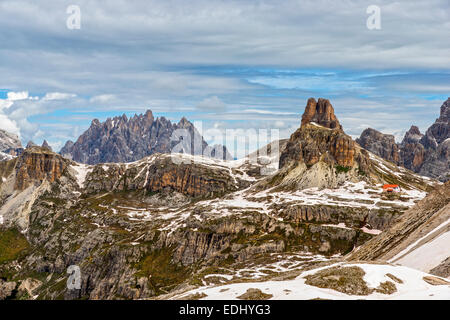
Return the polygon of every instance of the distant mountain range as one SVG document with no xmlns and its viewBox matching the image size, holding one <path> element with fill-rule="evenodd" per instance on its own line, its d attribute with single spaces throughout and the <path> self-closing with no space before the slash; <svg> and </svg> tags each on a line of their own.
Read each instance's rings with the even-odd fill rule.
<svg viewBox="0 0 450 320">
<path fill-rule="evenodd" d="M 193 155 L 202 154 L 231 161 L 232 157 L 226 147 L 219 145 L 209 146 L 201 135 L 190 121 L 183 117 L 178 123 L 172 123 L 164 117 L 154 118 L 152 111 L 148 110 L 145 114 L 135 115 L 128 119 L 126 115 L 109 118 L 104 122 L 94 119 L 89 128 L 74 142 L 69 140 L 60 151 L 60 155 L 78 162 L 88 164 L 109 163 L 123 163 L 136 161 L 155 153 L 171 153 L 177 145 L 176 152 L 187 153 Z M 424 134 L 414 125 L 407 131 L 401 143 L 396 143 L 393 135 L 385 134 L 371 128 L 367 128 L 356 141 L 359 145 L 384 159 L 411 170 L 422 175 L 437 179 L 444 182 L 450 180 L 450 97 L 441 106 L 440 115 L 432 126 Z M 302 122 L 303 125 L 311 121 L 332 128 L 342 128 L 325 99 L 321 99 L 316 103 L 314 99 L 309 99 Z M 23 148 L 19 139 L 16 135 L 0 130 L 0 160 L 6 160 L 23 153 Z M 179 129 L 187 130 L 191 141 L 176 140 L 171 141 L 172 134 Z M 42 146 L 52 150 L 45 140 Z M 30 141 L 27 147 L 36 145 Z M 194 141 L 198 142 L 199 146 L 194 146 Z M 315 156 L 309 152 L 307 156 Z M 286 161 L 283 156 L 281 162 Z M 317 105 L 318 112 L 314 111 Z M 319 119 L 318 114 L 323 118 Z"/>
<path fill-rule="evenodd" d="M 374 129 L 370 128 L 363 131 L 359 139 L 355 139 L 362 147 L 387 160 L 407 168 L 422 175 L 437 179 L 444 182 L 450 180 L 450 97 L 442 105 L 440 109 L 440 115 L 432 126 L 429 127 L 425 134 L 421 133 L 417 126 L 412 126 L 406 133 L 403 140 L 400 144 L 396 144 L 393 135 L 384 134 Z"/>
<path fill-rule="evenodd" d="M 164 117 L 155 119 L 151 110 L 147 110 L 145 114 L 135 115 L 128 119 L 126 115 L 110 118 L 104 122 L 94 119 L 91 124 L 90 128 L 81 135 L 76 142 L 67 141 L 64 147 L 60 150 L 60 154 L 75 161 L 88 164 L 130 162 L 136 161 L 155 153 L 169 153 L 173 151 L 195 155 L 206 155 L 230 160 L 232 158 L 225 147 L 217 145 L 210 147 L 191 122 L 184 117 L 177 123 L 172 123 Z M 187 130 L 190 141 L 181 139 L 171 140 L 172 134 L 179 129 Z M 197 148 L 193 143 L 198 143 Z M 176 150 L 174 148 L 181 143 Z M 223 154 L 221 158 L 219 151 Z"/>
</svg>

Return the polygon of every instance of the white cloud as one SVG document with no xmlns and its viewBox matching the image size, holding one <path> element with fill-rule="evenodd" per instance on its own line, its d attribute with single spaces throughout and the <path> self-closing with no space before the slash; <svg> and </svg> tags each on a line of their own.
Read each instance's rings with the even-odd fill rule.
<svg viewBox="0 0 450 320">
<path fill-rule="evenodd" d="M 275 120 L 274 126 L 277 128 L 282 128 L 286 126 L 285 122 L 283 121 L 277 120 L 276 122 Z"/>
<path fill-rule="evenodd" d="M 28 121 L 31 116 L 48 113 L 58 107 L 53 103 L 62 100 L 68 100 L 77 96 L 74 94 L 55 92 L 46 93 L 42 99 L 30 96 L 28 91 L 15 92 L 11 91 L 7 93 L 7 99 L 0 99 L 0 126 L 2 129 L 16 134 L 23 139 L 27 140 L 40 139 L 47 133 L 41 130 L 39 124 Z"/>
<path fill-rule="evenodd" d="M 258 109 L 246 109 L 241 112 L 246 113 L 252 113 L 268 115 L 297 115 L 297 113 L 290 112 L 274 111 Z"/>
<path fill-rule="evenodd" d="M 115 99 L 116 98 L 115 95 L 109 94 L 105 94 L 101 95 L 97 95 L 91 98 L 90 99 L 89 101 L 93 103 L 104 103 L 109 102 Z"/>
<path fill-rule="evenodd" d="M 27 91 L 23 91 L 21 92 L 8 92 L 7 95 L 7 100 L 11 101 L 15 101 L 29 99 L 29 94 Z"/>
<path fill-rule="evenodd" d="M 4 109 L 6 109 L 13 105 L 14 102 L 6 99 L 0 99 L 0 112 Z"/>
<path fill-rule="evenodd" d="M 53 92 L 49 93 L 46 93 L 44 97 L 43 96 L 43 100 L 51 101 L 52 100 L 65 100 L 76 97 L 76 94 L 63 93 L 57 92 Z"/>
<path fill-rule="evenodd" d="M 5 115 L 4 114 L 0 114 L 0 127 L 1 129 L 11 133 L 18 134 L 16 135 L 20 136 L 20 130 L 15 121 L 14 121 L 10 119 Z"/>
<path fill-rule="evenodd" d="M 448 0 L 412 1 L 377 0 L 382 16 L 382 30 L 371 31 L 366 28 L 366 9 L 374 0 L 349 1 L 345 0 L 227 1 L 214 0 L 170 1 L 148 0 L 101 2 L 78 0 L 83 16 L 82 28 L 78 33 L 66 29 L 64 10 L 55 10 L 55 0 L 1 0 L 0 7 L 0 40 L 2 44 L 0 59 L 1 88 L 27 88 L 28 92 L 48 93 L 43 99 L 31 98 L 27 92 L 11 92 L 10 99 L 0 100 L 0 113 L 11 129 L 20 128 L 25 137 L 32 137 L 37 126 L 26 119 L 63 107 L 76 109 L 78 113 L 83 109 L 88 119 L 91 111 L 143 111 L 148 108 L 160 113 L 181 112 L 189 118 L 191 111 L 212 111 L 216 113 L 198 116 L 217 121 L 242 121 L 242 110 L 248 113 L 247 118 L 267 121 L 270 125 L 289 124 L 290 118 L 298 120 L 309 95 L 330 98 L 339 117 L 364 109 L 356 118 L 345 123 L 345 127 L 357 132 L 361 120 L 382 130 L 390 120 L 384 114 L 377 123 L 371 111 L 392 109 L 403 118 L 394 120 L 388 126 L 406 128 L 415 121 L 425 129 L 438 113 L 428 111 L 426 101 L 416 100 L 415 105 L 422 113 L 411 113 L 410 109 L 398 107 L 407 103 L 410 108 L 413 102 L 409 95 L 414 92 L 441 95 L 448 92 L 448 76 L 436 77 L 434 82 L 429 79 L 404 81 L 398 77 L 386 83 L 384 75 L 403 75 L 412 79 L 418 78 L 407 73 L 417 70 L 421 73 L 448 73 L 450 68 L 448 35 L 450 31 Z M 326 70 L 367 70 L 380 76 L 376 84 L 371 77 L 363 88 L 357 80 L 335 77 Z M 320 77 L 279 75 L 275 76 L 262 72 L 263 68 L 324 69 Z M 65 135 L 77 125 L 85 126 L 72 118 Z M 356 101 L 343 105 L 338 103 L 342 96 Z M 392 89 L 402 90 L 397 93 L 398 100 L 393 99 Z M 55 133 L 49 128 L 46 132 L 50 140 Z M 438 102 L 433 102 L 433 108 L 439 108 Z M 76 96 L 62 92 L 77 92 Z M 379 90 L 384 82 L 386 90 Z M 357 99 L 358 95 L 368 98 Z"/>
<path fill-rule="evenodd" d="M 222 101 L 216 96 L 212 96 L 204 99 L 199 103 L 196 105 L 197 109 L 208 112 L 224 112 L 226 109 L 226 104 Z"/>
</svg>

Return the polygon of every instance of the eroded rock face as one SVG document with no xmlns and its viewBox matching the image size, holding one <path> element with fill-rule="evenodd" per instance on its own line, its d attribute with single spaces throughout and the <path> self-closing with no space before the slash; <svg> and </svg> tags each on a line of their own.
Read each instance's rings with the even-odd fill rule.
<svg viewBox="0 0 450 320">
<path fill-rule="evenodd" d="M 431 127 L 427 130 L 427 134 L 431 137 L 436 141 L 438 145 L 440 144 L 450 137 L 450 98 L 448 98 L 442 105 L 440 109 L 440 116 Z"/>
<path fill-rule="evenodd" d="M 320 98 L 316 104 L 315 98 L 310 98 L 307 103 L 302 119 L 302 123 L 300 128 L 296 132 L 292 134 L 285 148 L 282 152 L 280 158 L 279 167 L 282 168 L 291 163 L 299 162 L 303 162 L 308 166 L 312 166 L 321 160 L 333 165 L 337 165 L 345 167 L 350 167 L 354 165 L 355 149 L 355 144 L 353 140 L 342 131 L 342 127 L 334 114 L 334 110 L 330 102 L 326 99 Z"/>
<path fill-rule="evenodd" d="M 302 127 L 308 123 L 314 122 L 324 127 L 334 129 L 343 129 L 334 113 L 333 107 L 328 99 L 319 98 L 317 102 L 314 98 L 309 98 L 302 118 L 301 125 Z"/>
<path fill-rule="evenodd" d="M 422 175 L 437 179 L 444 182 L 450 179 L 450 158 L 449 154 L 450 136 L 450 98 L 441 105 L 440 116 L 430 128 L 423 135 L 420 131 L 418 127 L 413 125 L 406 133 L 401 143 L 397 146 L 392 136 L 383 134 L 371 128 L 364 130 L 357 142 L 364 148 L 385 159 L 395 163 Z"/>
<path fill-rule="evenodd" d="M 16 165 L 16 173 L 15 190 L 23 190 L 34 183 L 40 183 L 46 178 L 49 182 L 53 182 L 61 177 L 67 165 L 66 161 L 59 155 L 52 152 L 47 149 L 38 147 L 32 147 L 25 150 L 23 154 L 19 158 Z"/>
<path fill-rule="evenodd" d="M 371 128 L 367 128 L 362 132 L 361 137 L 355 140 L 360 146 L 379 156 L 398 165 L 400 162 L 399 149 L 396 143 L 393 135 L 384 134 L 376 130 Z"/>
<path fill-rule="evenodd" d="M 59 153 L 63 156 L 78 162 L 89 164 L 94 164 L 112 162 L 133 162 L 155 153 L 166 153 L 177 152 L 193 154 L 204 154 L 216 156 L 219 148 L 223 148 L 223 158 L 230 160 L 231 156 L 223 146 L 210 147 L 190 121 L 183 117 L 178 123 L 172 123 L 164 117 L 155 119 L 150 109 L 145 114 L 135 115 L 129 119 L 125 114 L 119 117 L 109 118 L 104 122 L 94 119 L 89 129 L 82 134 L 75 143 L 68 141 Z M 186 138 L 171 140 L 172 135 L 176 129 L 180 134 L 190 136 Z"/>
<path fill-rule="evenodd" d="M 231 177 L 226 169 L 211 168 L 204 166 L 198 166 L 194 164 L 175 164 L 169 156 L 159 154 L 154 156 L 150 163 L 143 162 L 143 166 L 131 166 L 128 168 L 124 165 L 118 165 L 110 166 L 105 172 L 104 165 L 99 165 L 95 166 L 92 172 L 87 176 L 86 189 L 87 193 L 94 193 L 102 191 L 106 191 L 145 190 L 150 193 L 174 191 L 192 197 L 203 197 L 216 196 L 248 185 L 248 182 L 237 179 L 236 181 Z M 107 175 L 108 179 L 104 178 Z"/>
</svg>

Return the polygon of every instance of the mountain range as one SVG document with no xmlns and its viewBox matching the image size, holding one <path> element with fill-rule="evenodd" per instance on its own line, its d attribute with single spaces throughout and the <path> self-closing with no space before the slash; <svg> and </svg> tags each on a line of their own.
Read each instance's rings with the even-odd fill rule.
<svg viewBox="0 0 450 320">
<path fill-rule="evenodd" d="M 104 122 L 94 119 L 88 129 L 74 142 L 69 140 L 60 151 L 60 154 L 75 161 L 88 164 L 92 164 L 112 162 L 133 162 L 155 153 L 171 153 L 180 142 L 178 137 L 171 138 L 178 130 L 181 134 L 185 132 L 188 139 L 181 141 L 182 145 L 177 152 L 188 153 L 194 155 L 204 155 L 231 160 L 231 156 L 225 147 L 217 145 L 209 146 L 193 124 L 183 117 L 178 123 L 172 123 L 164 117 L 155 119 L 151 110 L 147 110 L 145 114 L 135 115 L 129 119 L 125 114 L 119 117 L 109 118 Z"/>
<path fill-rule="evenodd" d="M 192 127 L 185 119 L 174 125 L 162 119 L 154 120 L 150 112 L 132 118 L 118 117 L 102 123 L 94 120 L 90 128 L 74 143 L 57 154 L 46 146 L 29 145 L 20 154 L 0 163 L 0 299 L 290 299 L 356 299 L 449 298 L 448 264 L 449 252 L 441 249 L 448 234 L 449 209 L 448 184 L 415 173 L 364 148 L 345 133 L 329 100 L 310 98 L 307 103 L 297 130 L 286 140 L 270 144 L 267 149 L 278 152 L 266 154 L 262 149 L 242 159 L 227 160 L 187 153 L 157 152 L 155 148 L 166 151 L 170 129 Z M 80 288 L 68 287 L 69 271 L 74 265 L 80 269 Z M 384 192 L 383 184 L 397 184 L 402 192 Z M 417 262 L 426 261 L 429 255 L 435 256 L 433 263 L 422 267 Z M 152 151 L 150 155 L 134 160 L 133 155 Z M 152 137 L 144 142 L 134 141 L 146 134 Z M 122 148 L 117 157 L 107 149 Z M 118 162 L 120 156 L 127 160 Z"/>
<path fill-rule="evenodd" d="M 421 133 L 418 127 L 413 125 L 406 133 L 401 143 L 397 144 L 393 136 L 382 133 L 374 129 L 370 128 L 363 131 L 359 139 L 356 140 L 362 147 L 376 154 L 389 161 L 402 166 L 422 175 L 437 179 L 444 182 L 450 180 L 450 97 L 442 105 L 440 109 L 440 115 L 424 134 Z"/>
</svg>

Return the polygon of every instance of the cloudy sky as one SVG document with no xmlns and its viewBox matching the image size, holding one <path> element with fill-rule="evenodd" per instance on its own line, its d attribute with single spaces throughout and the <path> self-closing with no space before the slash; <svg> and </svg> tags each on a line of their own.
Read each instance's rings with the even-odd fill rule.
<svg viewBox="0 0 450 320">
<path fill-rule="evenodd" d="M 0 0 L 0 128 L 19 134 L 24 144 L 30 139 L 39 144 L 45 138 L 57 150 L 69 139 L 75 140 L 90 124 L 93 118 L 104 120 L 115 115 L 141 113 L 150 108 L 156 114 L 177 122 L 183 115 L 192 121 L 202 121 L 204 128 L 279 128 L 281 137 L 288 137 L 298 126 L 308 97 L 329 97 L 346 132 L 357 137 L 367 126 L 395 135 L 398 140 L 413 123 L 423 131 L 439 116 L 439 107 L 450 95 L 450 4 L 448 0 L 409 1 L 366 0 L 262 0 L 232 1 L 200 0 L 190 1 L 162 0 L 155 1 L 21 0 Z M 368 29 L 366 8 L 373 4 L 380 8 L 380 29 Z M 69 29 L 67 7 L 77 5 L 81 12 L 80 29 Z"/>
</svg>

